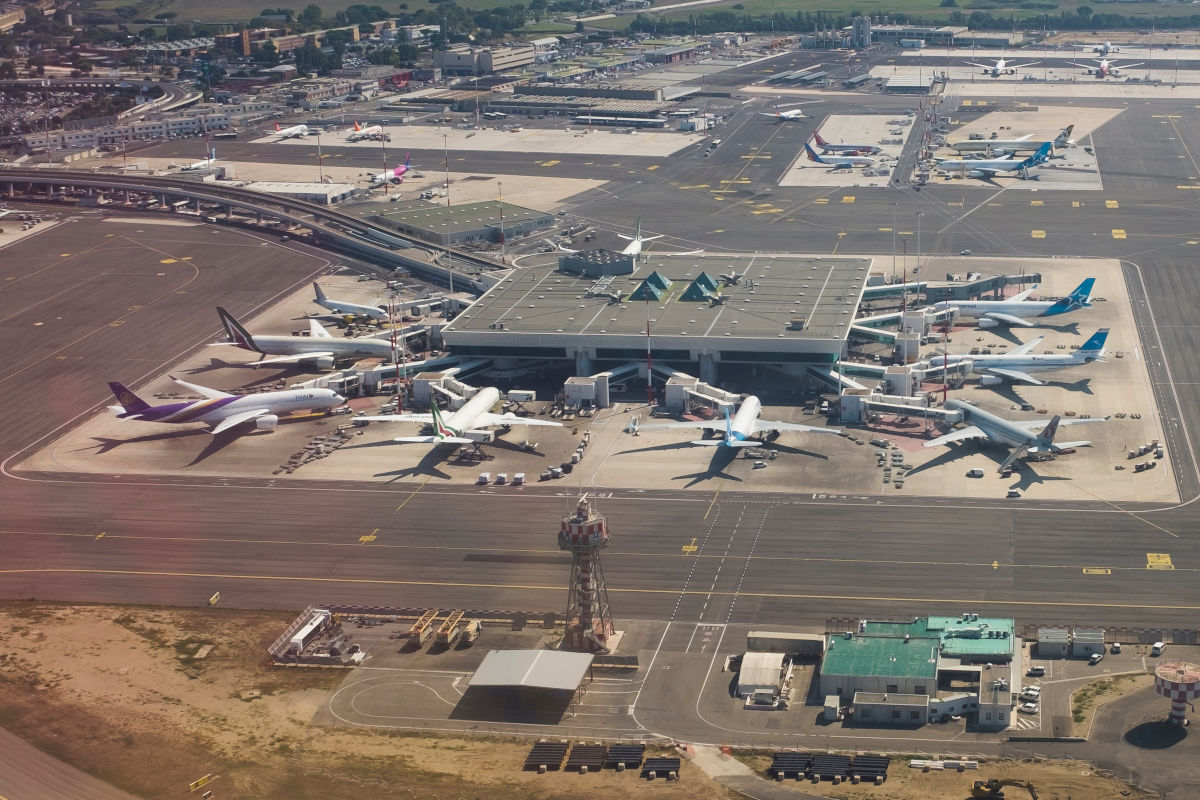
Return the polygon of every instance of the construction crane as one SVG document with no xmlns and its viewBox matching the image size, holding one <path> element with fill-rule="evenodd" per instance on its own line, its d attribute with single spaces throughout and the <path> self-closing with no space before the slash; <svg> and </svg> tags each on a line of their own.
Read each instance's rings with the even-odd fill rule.
<svg viewBox="0 0 1200 800">
<path fill-rule="evenodd" d="M 1038 800 L 1038 796 L 1031 782 L 1016 778 L 1005 778 L 1001 779 L 991 778 L 986 781 L 978 780 L 973 782 L 971 789 L 971 798 L 1004 798 L 1003 788 L 1008 787 L 1018 787 L 1026 789 L 1031 796 L 1032 800 Z"/>
</svg>

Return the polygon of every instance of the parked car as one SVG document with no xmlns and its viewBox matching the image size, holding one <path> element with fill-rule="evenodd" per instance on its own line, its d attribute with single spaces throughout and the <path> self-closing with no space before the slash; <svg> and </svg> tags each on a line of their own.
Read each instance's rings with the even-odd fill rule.
<svg viewBox="0 0 1200 800">
<path fill-rule="evenodd" d="M 1110 652 L 1113 654 L 1121 654 L 1121 643 L 1115 642 L 1110 645 Z"/>
<path fill-rule="evenodd" d="M 1032 666 L 1027 670 L 1026 675 L 1030 677 L 1041 677 L 1045 675 L 1045 667 L 1037 664 L 1036 666 Z"/>
<path fill-rule="evenodd" d="M 1024 702 L 1017 709 L 1018 713 L 1031 714 L 1037 714 L 1039 709 L 1038 702 Z"/>
<path fill-rule="evenodd" d="M 1102 661 L 1104 657 L 1104 653 L 1093 653 L 1089 659 L 1089 665 L 1095 665 Z"/>
</svg>

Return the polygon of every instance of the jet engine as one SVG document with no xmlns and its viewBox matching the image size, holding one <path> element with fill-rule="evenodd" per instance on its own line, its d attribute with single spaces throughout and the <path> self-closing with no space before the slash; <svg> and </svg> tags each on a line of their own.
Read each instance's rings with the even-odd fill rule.
<svg viewBox="0 0 1200 800">
<path fill-rule="evenodd" d="M 978 320 L 977 326 L 982 329 L 986 329 L 998 327 L 1000 323 L 996 320 L 984 317 Z"/>
<path fill-rule="evenodd" d="M 1001 377 L 994 375 L 982 375 L 980 378 L 981 385 L 988 386 L 994 386 L 1004 382 Z"/>
<path fill-rule="evenodd" d="M 256 429 L 262 431 L 275 431 L 279 419 L 277 415 L 263 415 L 255 418 Z"/>
<path fill-rule="evenodd" d="M 323 370 L 334 369 L 334 357 L 324 356 L 314 359 L 316 367 Z"/>
</svg>

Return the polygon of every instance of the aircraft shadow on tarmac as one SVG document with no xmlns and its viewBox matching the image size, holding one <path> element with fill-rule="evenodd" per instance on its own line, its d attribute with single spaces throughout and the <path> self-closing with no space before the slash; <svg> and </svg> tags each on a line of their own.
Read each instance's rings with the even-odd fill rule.
<svg viewBox="0 0 1200 800">
<path fill-rule="evenodd" d="M 286 380 L 307 375 L 306 371 L 294 366 L 276 366 L 265 371 L 250 369 L 255 378 L 241 385 L 243 389 L 251 389 L 274 383 L 281 380 Z M 245 369 L 252 366 L 254 362 L 227 362 L 217 358 L 210 358 L 210 365 L 193 368 L 185 371 L 190 376 L 225 369 Z"/>
<path fill-rule="evenodd" d="M 437 466 L 451 457 L 457 445 L 442 444 L 430 448 L 425 454 L 417 465 L 409 468 L 402 468 L 376 473 L 372 476 L 378 478 L 387 477 L 393 482 L 413 477 L 422 476 L 436 477 L 445 480 L 450 480 L 453 476 L 438 469 Z M 354 450 L 381 447 L 388 447 L 397 448 L 402 446 L 390 440 L 381 441 L 349 446 L 341 449 L 346 450 Z"/>
<path fill-rule="evenodd" d="M 102 437 L 91 437 L 97 444 L 79 449 L 84 450 L 95 448 L 97 455 L 102 455 L 124 445 L 178 439 L 197 436 L 206 437 L 208 440 L 206 444 L 185 467 L 194 466 L 201 463 L 244 436 L 251 435 L 255 431 L 240 431 L 235 428 L 215 435 L 210 435 L 206 429 L 193 429 L 172 431 L 122 439 Z"/>
<path fill-rule="evenodd" d="M 990 387 L 978 386 L 973 391 L 990 390 L 997 395 L 1006 399 L 1018 406 L 1033 405 L 1019 394 L 1019 389 L 1024 387 L 1013 384 L 1005 383 Z M 1091 378 L 1084 378 L 1074 382 L 1054 381 L 1043 381 L 1044 386 L 1060 388 L 1068 392 L 1089 395 L 1095 395 L 1090 386 Z"/>
</svg>

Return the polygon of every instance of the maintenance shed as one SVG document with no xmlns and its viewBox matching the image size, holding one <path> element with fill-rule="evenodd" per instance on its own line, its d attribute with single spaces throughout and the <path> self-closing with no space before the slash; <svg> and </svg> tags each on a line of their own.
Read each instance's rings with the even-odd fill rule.
<svg viewBox="0 0 1200 800">
<path fill-rule="evenodd" d="M 455 714 L 466 718 L 552 724 L 560 719 L 580 691 L 593 659 L 593 654 L 543 650 L 497 650 L 488 652 L 483 661 L 470 679 Z"/>
<path fill-rule="evenodd" d="M 340 184 L 258 181 L 247 184 L 246 189 L 278 195 L 292 199 L 323 205 L 332 205 L 352 197 L 356 191 L 354 184 Z"/>
<path fill-rule="evenodd" d="M 767 696 L 774 698 L 779 696 L 785 674 L 785 653 L 749 652 L 743 656 L 739 670 L 737 692 L 740 697 Z"/>
</svg>

